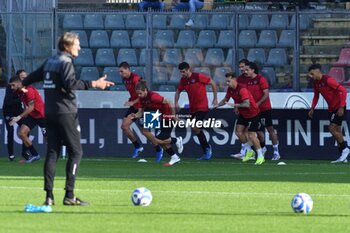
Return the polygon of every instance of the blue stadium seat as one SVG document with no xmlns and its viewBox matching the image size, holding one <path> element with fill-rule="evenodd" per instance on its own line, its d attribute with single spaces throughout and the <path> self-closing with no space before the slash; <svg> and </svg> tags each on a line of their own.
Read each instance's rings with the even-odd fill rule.
<svg viewBox="0 0 350 233">
<path fill-rule="evenodd" d="M 168 73 L 166 68 L 164 67 L 157 66 L 153 66 L 153 83 L 158 84 L 166 84 L 168 81 Z"/>
<path fill-rule="evenodd" d="M 154 14 L 152 19 L 152 23 L 153 29 L 167 29 L 167 15 L 163 14 Z"/>
<path fill-rule="evenodd" d="M 146 28 L 146 24 L 144 16 L 140 14 L 136 14 L 132 15 L 128 15 L 126 16 L 125 25 L 126 29 L 144 29 Z"/>
<path fill-rule="evenodd" d="M 172 71 L 169 78 L 168 84 L 178 85 L 179 81 L 181 77 L 181 75 L 179 69 L 176 67 L 175 66 L 172 70 Z"/>
<path fill-rule="evenodd" d="M 287 59 L 286 50 L 283 48 L 272 48 L 269 53 L 266 63 L 267 65 L 274 66 L 282 66 L 287 65 Z"/>
<path fill-rule="evenodd" d="M 195 14 L 194 21 L 194 23 L 193 28 L 197 29 L 201 29 L 202 30 L 207 28 L 209 24 L 209 18 L 208 14 Z"/>
<path fill-rule="evenodd" d="M 196 37 L 195 36 L 195 32 L 191 30 L 181 30 L 179 33 L 175 47 L 182 48 L 193 48 L 195 44 Z"/>
<path fill-rule="evenodd" d="M 211 72 L 209 67 L 195 67 L 193 70 L 193 72 L 200 73 L 205 75 L 209 77 L 212 77 Z"/>
<path fill-rule="evenodd" d="M 174 38 L 173 31 L 171 30 L 158 30 L 156 33 L 155 38 L 154 36 L 153 46 L 157 48 L 162 48 L 173 47 L 174 45 Z"/>
<path fill-rule="evenodd" d="M 119 50 L 117 58 L 117 64 L 119 64 L 123 62 L 127 62 L 130 66 L 137 66 L 138 64 L 136 53 L 135 49 L 129 48 L 123 48 Z"/>
<path fill-rule="evenodd" d="M 102 15 L 98 14 L 94 14 L 92 15 L 86 14 L 84 20 L 84 29 L 93 29 L 91 30 L 98 29 L 104 29 L 104 23 Z"/>
<path fill-rule="evenodd" d="M 255 47 L 257 42 L 257 38 L 256 31 L 254 30 L 242 30 L 239 35 L 239 47 L 246 47 L 251 48 Z"/>
<path fill-rule="evenodd" d="M 134 66 L 130 67 L 131 72 L 138 74 L 140 77 L 145 77 L 145 67 L 143 66 Z"/>
<path fill-rule="evenodd" d="M 139 65 L 143 66 L 147 65 L 145 64 L 152 58 L 147 58 L 147 53 L 146 55 L 147 49 L 143 48 L 144 49 L 141 49 L 139 61 Z M 159 49 L 153 49 L 153 53 L 152 55 L 153 65 L 158 65 L 159 63 L 160 58 L 160 54 Z"/>
<path fill-rule="evenodd" d="M 66 14 L 64 15 L 63 24 L 63 28 L 66 29 L 71 29 L 69 30 L 76 29 L 83 29 L 83 24 L 82 17 L 81 15 L 73 14 Z"/>
<path fill-rule="evenodd" d="M 164 54 L 163 59 L 161 63 L 163 65 L 173 65 L 177 67 L 182 61 L 183 60 L 181 51 L 180 49 L 172 48 L 168 48 L 170 49 L 166 49 Z"/>
<path fill-rule="evenodd" d="M 247 59 L 252 62 L 259 64 L 265 64 L 266 58 L 265 52 L 263 48 L 250 48 L 247 55 Z"/>
<path fill-rule="evenodd" d="M 224 60 L 224 54 L 222 49 L 220 48 L 209 48 L 207 51 L 203 64 L 205 66 L 223 66 Z"/>
<path fill-rule="evenodd" d="M 116 85 L 112 86 L 108 89 L 111 91 L 127 91 L 126 87 L 124 86 L 126 85 Z"/>
<path fill-rule="evenodd" d="M 103 48 L 110 47 L 109 38 L 107 32 L 103 30 L 95 30 L 91 32 L 89 43 L 91 48 Z"/>
<path fill-rule="evenodd" d="M 132 47 L 137 48 L 144 48 L 148 45 L 147 44 L 146 38 L 147 34 L 145 30 L 135 30 L 133 33 L 131 40 Z"/>
<path fill-rule="evenodd" d="M 241 13 L 238 17 L 239 23 L 238 21 L 239 25 L 239 29 L 246 29 L 249 25 L 250 20 L 249 19 L 249 15 L 241 15 Z M 231 28 L 233 27 L 233 23 L 235 19 L 235 17 L 233 17 L 231 22 L 230 27 Z"/>
<path fill-rule="evenodd" d="M 107 76 L 107 80 L 111 81 L 117 84 L 121 84 L 122 83 L 122 79 L 119 72 L 119 68 L 117 67 L 105 67 L 102 74 L 104 75 L 105 73 Z"/>
<path fill-rule="evenodd" d="M 278 41 L 277 36 L 277 34 L 275 30 L 262 30 L 260 34 L 258 42 L 256 46 L 257 47 L 267 48 L 272 47 L 276 47 L 277 41 Z"/>
<path fill-rule="evenodd" d="M 261 70 L 261 75 L 265 77 L 268 80 L 270 88 L 275 88 L 276 80 L 276 75 L 275 71 L 273 67 L 263 67 Z"/>
<path fill-rule="evenodd" d="M 227 89 L 226 84 L 225 74 L 233 71 L 232 70 L 230 67 L 217 67 L 214 72 L 213 79 L 216 83 L 219 91 L 225 91 Z"/>
<path fill-rule="evenodd" d="M 234 32 L 231 30 L 221 30 L 219 36 L 218 41 L 216 45 L 216 47 L 225 48 L 232 48 L 234 45 L 234 39 L 232 38 L 236 38 L 234 36 Z"/>
<path fill-rule="evenodd" d="M 185 24 L 188 19 L 189 18 L 185 15 L 183 15 L 176 13 L 178 14 L 172 14 L 171 17 L 170 21 L 169 28 L 174 29 L 183 29 L 185 28 Z"/>
<path fill-rule="evenodd" d="M 203 30 L 201 31 L 200 32 L 197 41 L 196 46 L 200 48 L 211 48 L 215 46 L 216 42 L 216 38 L 215 31 L 211 30 Z"/>
<path fill-rule="evenodd" d="M 233 55 L 232 53 L 232 49 L 229 49 L 224 63 L 225 66 L 229 66 L 234 67 L 235 65 L 234 63 L 233 65 L 233 61 L 232 57 Z M 244 52 L 243 49 L 238 49 L 238 58 L 237 62 L 242 59 L 245 58 Z"/>
<path fill-rule="evenodd" d="M 116 64 L 115 55 L 114 57 L 113 49 L 105 48 L 100 48 L 98 49 L 97 50 L 95 60 L 95 64 L 98 66 L 115 66 Z"/>
<path fill-rule="evenodd" d="M 226 14 L 216 14 L 212 15 L 208 28 L 209 29 L 222 30 L 227 29 L 228 26 L 230 21 L 230 16 Z"/>
<path fill-rule="evenodd" d="M 113 30 L 117 29 L 124 29 L 125 27 L 125 25 L 124 20 L 122 15 L 116 14 L 107 14 L 105 18 L 105 29 Z"/>
<path fill-rule="evenodd" d="M 191 49 L 191 48 L 186 50 L 185 55 L 184 61 L 190 64 L 190 66 L 200 66 L 204 59 L 203 60 L 203 56 L 202 49 L 196 48 Z"/>
<path fill-rule="evenodd" d="M 295 39 L 295 30 L 282 30 L 281 34 L 280 35 L 279 41 L 277 45 L 279 47 L 293 48 L 294 47 Z"/>
<path fill-rule="evenodd" d="M 75 31 L 71 31 L 75 33 L 79 36 L 80 46 L 80 47 L 84 48 L 89 47 L 89 45 L 87 35 L 85 30 L 73 30 Z"/>
<path fill-rule="evenodd" d="M 110 43 L 112 48 L 126 48 L 131 47 L 130 40 L 129 36 L 128 31 L 124 30 L 116 30 L 114 31 L 113 31 L 110 39 Z"/>
<path fill-rule="evenodd" d="M 80 66 L 92 66 L 94 65 L 94 61 L 91 49 L 89 48 L 82 48 L 79 52 L 79 56 L 74 59 L 74 64 Z"/>
<path fill-rule="evenodd" d="M 312 23 L 310 16 L 307 14 L 300 14 L 299 19 L 300 29 L 306 29 L 311 27 Z M 295 14 L 293 14 L 288 28 L 291 29 L 296 29 L 296 25 Z"/>
<path fill-rule="evenodd" d="M 173 85 L 160 85 L 158 90 L 160 91 L 171 92 L 175 92 L 176 90 L 175 86 Z"/>
<path fill-rule="evenodd" d="M 100 77 L 99 72 L 97 68 L 98 67 L 82 67 L 80 74 L 80 79 L 82 80 L 86 80 L 90 81 L 92 80 L 96 80 Z"/>
<path fill-rule="evenodd" d="M 287 14 L 273 14 L 271 17 L 270 26 L 269 24 L 269 29 L 286 29 L 289 25 L 289 19 Z"/>
<path fill-rule="evenodd" d="M 246 28 L 251 29 L 266 29 L 269 25 L 269 20 L 268 15 L 253 14 L 251 19 L 250 22 L 249 26 Z"/>
</svg>

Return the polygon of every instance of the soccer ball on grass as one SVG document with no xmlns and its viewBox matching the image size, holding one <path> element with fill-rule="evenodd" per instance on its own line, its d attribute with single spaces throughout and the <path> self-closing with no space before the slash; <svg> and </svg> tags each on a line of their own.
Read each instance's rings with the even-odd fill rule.
<svg viewBox="0 0 350 233">
<path fill-rule="evenodd" d="M 150 190 L 144 187 L 142 187 L 134 190 L 131 197 L 132 203 L 137 206 L 148 206 L 151 204 L 152 200 L 152 195 Z"/>
<path fill-rule="evenodd" d="M 307 214 L 312 211 L 313 205 L 313 201 L 309 195 L 305 193 L 297 193 L 293 198 L 291 202 L 291 206 L 295 213 L 302 213 Z"/>
</svg>

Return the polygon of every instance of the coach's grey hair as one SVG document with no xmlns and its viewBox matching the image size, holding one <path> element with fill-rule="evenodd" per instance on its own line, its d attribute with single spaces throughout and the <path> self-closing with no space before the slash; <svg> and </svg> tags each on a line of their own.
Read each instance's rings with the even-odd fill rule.
<svg viewBox="0 0 350 233">
<path fill-rule="evenodd" d="M 74 40 L 79 39 L 79 37 L 76 33 L 70 32 L 66 32 L 59 38 L 58 43 L 58 50 L 62 52 L 63 51 L 65 51 L 70 47 L 74 45 Z"/>
</svg>

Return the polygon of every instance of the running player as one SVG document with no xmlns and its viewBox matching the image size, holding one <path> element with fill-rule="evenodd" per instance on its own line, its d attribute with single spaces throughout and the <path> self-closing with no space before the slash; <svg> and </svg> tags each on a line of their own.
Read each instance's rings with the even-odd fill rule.
<svg viewBox="0 0 350 233">
<path fill-rule="evenodd" d="M 43 135 L 46 136 L 46 127 L 44 109 L 44 104 L 42 99 L 37 89 L 32 86 L 28 86 L 24 92 L 23 88 L 22 81 L 19 76 L 15 76 L 10 79 L 9 83 L 13 92 L 14 90 L 23 103 L 25 107 L 24 111 L 20 114 L 12 118 L 9 124 L 12 126 L 13 125 L 22 119 L 22 124 L 19 131 L 19 135 L 21 139 L 30 152 L 31 156 L 25 163 L 30 163 L 37 160 L 40 160 L 40 156 L 34 147 L 31 141 L 28 136 L 30 131 L 37 125 L 41 128 Z"/>
<path fill-rule="evenodd" d="M 123 119 L 122 125 L 121 127 L 124 133 L 133 144 L 135 149 L 131 157 L 136 159 L 141 153 L 144 149 L 140 144 L 137 139 L 137 138 L 133 132 L 130 127 L 133 122 L 131 113 L 137 113 L 139 106 L 139 99 L 137 94 L 135 90 L 136 85 L 142 78 L 135 73 L 131 72 L 129 64 L 127 62 L 123 62 L 119 64 L 119 72 L 123 82 L 130 95 L 129 100 L 123 105 L 129 107 Z M 151 143 L 155 146 L 156 154 L 156 162 L 160 162 L 163 156 L 163 150 L 155 141 L 154 135 L 150 132 L 140 127 L 142 132 Z"/>
<path fill-rule="evenodd" d="M 314 64 L 309 67 L 308 72 L 309 77 L 313 80 L 314 98 L 313 96 L 312 106 L 308 114 L 309 117 L 312 118 L 319 98 L 320 93 L 328 104 L 329 120 L 330 118 L 329 130 L 330 132 L 337 142 L 340 155 L 338 159 L 331 163 L 343 163 L 347 162 L 347 158 L 350 151 L 344 138 L 342 133 L 341 126 L 342 122 L 345 118 L 345 115 L 347 90 L 342 86 L 333 78 L 327 75 L 321 73 L 321 64 Z"/>
<path fill-rule="evenodd" d="M 266 127 L 273 145 L 274 150 L 272 160 L 279 160 L 280 156 L 278 146 L 278 138 L 272 123 L 272 108 L 269 96 L 269 85 L 267 79 L 258 73 L 258 68 L 256 64 L 250 61 L 246 67 L 245 74 L 247 78 L 245 83 L 246 87 L 252 94 L 260 110 L 260 120 L 261 126 L 258 134 L 261 145 L 263 149 L 263 154 L 265 154 L 267 150 L 265 145 L 265 141 L 264 132 Z"/>
<path fill-rule="evenodd" d="M 175 94 L 175 107 L 177 112 L 181 109 L 178 103 L 180 96 L 181 91 L 187 91 L 189 102 L 189 108 L 191 116 L 198 121 L 203 121 L 205 118 L 209 110 L 208 105 L 208 100 L 207 96 L 206 85 L 211 85 L 213 92 L 213 99 L 212 104 L 214 107 L 217 106 L 217 87 L 215 81 L 211 79 L 211 78 L 199 73 L 192 72 L 188 63 L 182 61 L 178 67 L 182 76 L 178 85 L 177 90 Z M 212 155 L 212 150 L 203 132 L 200 128 L 194 127 L 192 129 L 198 138 L 203 151 L 203 155 L 197 160 L 207 160 L 211 159 Z"/>
<path fill-rule="evenodd" d="M 236 113 L 238 113 L 238 119 L 235 126 L 236 130 L 235 132 L 241 143 L 246 145 L 248 142 L 245 132 L 248 131 L 248 138 L 252 143 L 256 150 L 258 155 L 255 165 L 261 165 L 265 161 L 259 141 L 256 133 L 259 129 L 259 108 L 256 103 L 251 93 L 245 87 L 241 87 L 238 83 L 235 73 L 228 73 L 225 75 L 226 79 L 226 83 L 228 86 L 226 94 L 224 99 L 219 102 L 218 106 L 222 106 L 227 104 L 233 107 Z M 246 155 L 243 160 L 243 162 L 250 160 L 250 157 Z M 228 102 L 231 97 L 234 101 L 234 104 Z"/>
<path fill-rule="evenodd" d="M 161 123 L 164 118 L 165 121 L 171 121 L 175 119 L 175 113 L 170 101 L 169 101 L 162 96 L 157 93 L 153 91 L 149 91 L 147 87 L 146 81 L 140 80 L 135 89 L 138 95 L 140 107 L 137 113 L 132 113 L 131 115 L 132 119 L 138 119 L 143 117 L 144 111 L 156 111 L 155 115 L 156 114 L 160 114 L 161 118 Z M 175 153 L 170 144 L 175 144 L 177 147 L 178 153 L 181 154 L 183 150 L 182 137 L 176 137 L 178 138 L 171 137 L 172 127 L 163 128 L 162 123 L 161 127 L 156 134 L 156 143 L 163 146 L 164 149 L 171 157 L 170 161 L 163 166 L 171 166 L 177 163 L 181 160 L 178 154 Z M 166 125 L 171 125 L 170 123 Z"/>
</svg>

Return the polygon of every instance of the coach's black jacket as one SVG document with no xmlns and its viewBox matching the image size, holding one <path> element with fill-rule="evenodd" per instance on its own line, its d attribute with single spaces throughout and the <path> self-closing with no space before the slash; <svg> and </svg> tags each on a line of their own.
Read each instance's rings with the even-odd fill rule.
<svg viewBox="0 0 350 233">
<path fill-rule="evenodd" d="M 9 85 L 6 88 L 6 92 L 2 108 L 4 116 L 16 116 L 22 113 L 23 111 L 22 103 L 18 95 L 14 93 L 14 92 Z"/>
<path fill-rule="evenodd" d="M 59 52 L 58 54 L 46 60 L 38 69 L 33 72 L 23 81 L 23 85 L 27 86 L 34 82 L 44 81 L 43 85 L 45 96 L 45 114 L 54 114 L 77 113 L 77 109 L 76 96 L 74 90 L 84 90 L 92 87 L 91 85 L 91 81 L 77 80 L 73 63 L 73 57 L 69 53 L 63 52 Z"/>
</svg>

